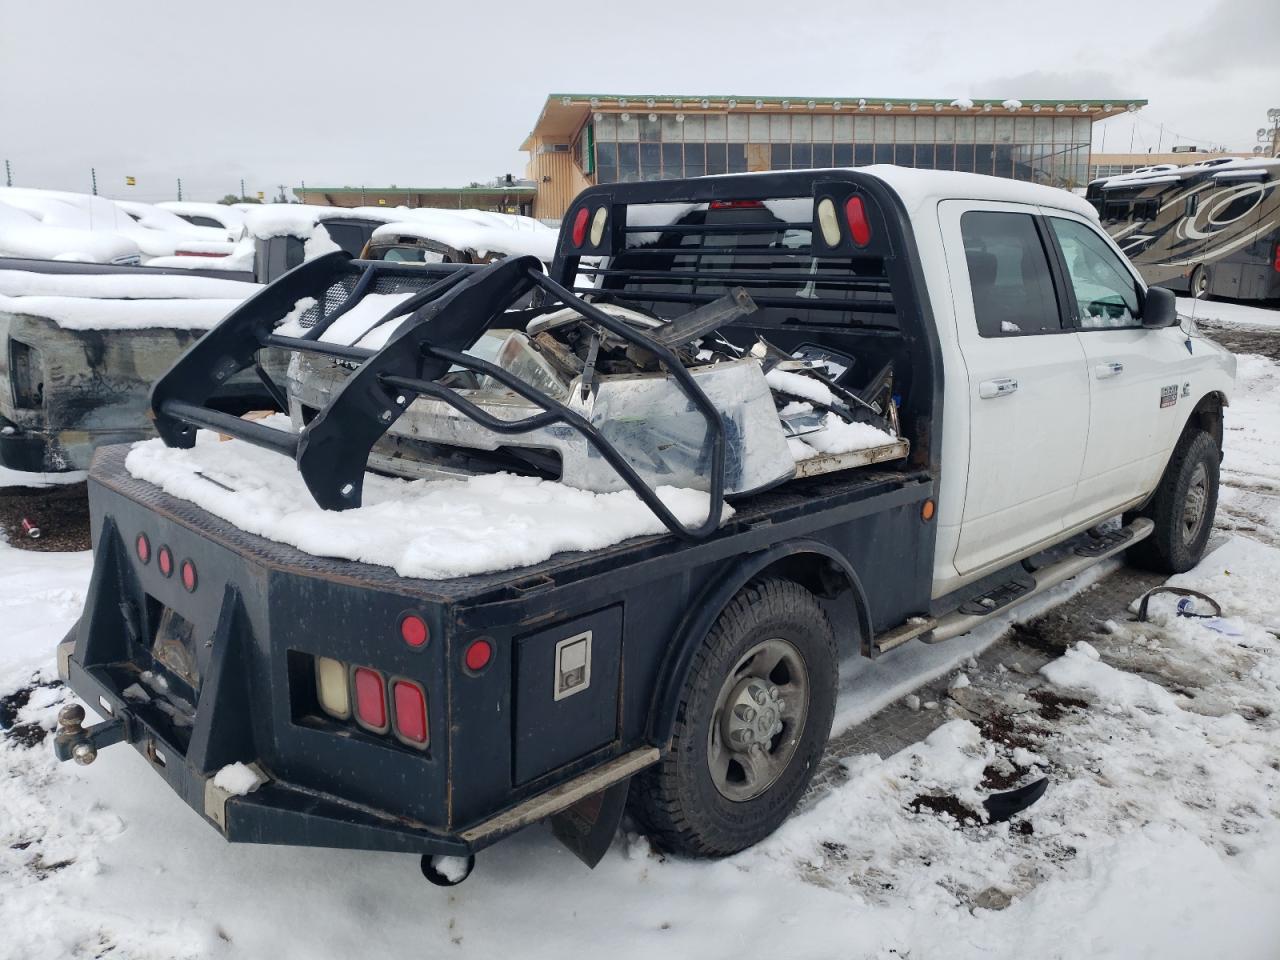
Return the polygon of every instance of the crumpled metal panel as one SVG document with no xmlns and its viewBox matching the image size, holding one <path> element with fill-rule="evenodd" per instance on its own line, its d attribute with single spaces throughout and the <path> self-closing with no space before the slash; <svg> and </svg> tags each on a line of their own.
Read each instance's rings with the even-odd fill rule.
<svg viewBox="0 0 1280 960">
<path fill-rule="evenodd" d="M 617 448 L 649 485 L 709 490 L 710 451 L 706 444 L 706 422 L 673 381 L 663 373 L 598 376 L 593 391 L 583 398 L 578 378 L 568 383 L 568 405 L 592 422 Z M 689 368 L 692 375 L 725 418 L 727 441 L 725 491 L 729 496 L 760 490 L 792 477 L 796 466 L 779 423 L 773 398 L 756 358 Z M 592 492 L 614 492 L 629 488 L 581 434 L 562 423 L 518 435 L 500 435 L 487 430 L 441 401 L 420 398 L 391 426 L 390 435 L 483 450 L 517 446 L 558 452 L 562 461 L 562 482 Z M 302 424 L 301 406 L 323 409 L 348 373 L 330 360 L 298 356 L 290 366 L 289 389 L 294 425 Z M 506 391 L 463 391 L 459 393 L 501 420 L 517 420 L 541 412 L 537 407 Z M 457 476 L 456 470 L 438 470 L 402 457 L 374 456 L 370 465 L 406 476 Z"/>
</svg>

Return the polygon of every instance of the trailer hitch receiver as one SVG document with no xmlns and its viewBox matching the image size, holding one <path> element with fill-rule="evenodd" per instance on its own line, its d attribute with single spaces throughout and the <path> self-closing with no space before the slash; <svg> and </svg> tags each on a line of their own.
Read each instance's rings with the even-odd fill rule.
<svg viewBox="0 0 1280 960">
<path fill-rule="evenodd" d="M 80 765 L 87 765 L 96 760 L 99 749 L 124 741 L 127 733 L 126 718 L 116 717 L 84 728 L 85 710 L 80 704 L 72 703 L 63 707 L 58 714 L 58 727 L 54 740 L 54 753 L 60 761 L 74 760 Z"/>
</svg>

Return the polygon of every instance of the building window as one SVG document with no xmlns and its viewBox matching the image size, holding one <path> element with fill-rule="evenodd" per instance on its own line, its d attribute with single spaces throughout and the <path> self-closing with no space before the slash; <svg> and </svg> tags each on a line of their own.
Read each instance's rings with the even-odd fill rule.
<svg viewBox="0 0 1280 960">
<path fill-rule="evenodd" d="M 602 113 L 584 126 L 574 146 L 580 166 L 600 183 L 680 178 L 747 170 L 749 163 L 775 170 L 857 166 L 879 163 L 981 173 L 1069 187 L 1083 186 L 1087 181 L 1091 123 L 1088 117 L 1052 116 L 970 116 L 829 114 L 744 112 L 663 115 L 651 122 L 646 115 L 629 114 L 624 122 L 621 113 Z M 1114 175 L 1111 169 L 1096 167 L 1094 176 Z M 751 152 L 747 144 L 761 145 Z"/>
</svg>

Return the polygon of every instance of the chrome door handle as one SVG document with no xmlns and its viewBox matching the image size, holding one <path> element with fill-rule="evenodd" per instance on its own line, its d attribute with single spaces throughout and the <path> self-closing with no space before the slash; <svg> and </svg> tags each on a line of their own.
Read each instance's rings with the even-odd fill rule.
<svg viewBox="0 0 1280 960">
<path fill-rule="evenodd" d="M 982 381 L 979 385 L 979 397 L 985 399 L 1007 396 L 1017 391 L 1019 382 L 1014 378 L 997 378 L 990 380 Z"/>
<path fill-rule="evenodd" d="M 1095 365 L 1094 372 L 1097 379 L 1105 379 L 1118 376 L 1124 372 L 1124 364 L 1120 362 L 1103 362 Z"/>
</svg>

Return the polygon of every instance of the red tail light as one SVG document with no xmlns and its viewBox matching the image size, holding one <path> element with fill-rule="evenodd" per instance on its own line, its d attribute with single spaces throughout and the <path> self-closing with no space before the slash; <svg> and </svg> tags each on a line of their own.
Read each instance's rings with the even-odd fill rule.
<svg viewBox="0 0 1280 960">
<path fill-rule="evenodd" d="M 404 741 L 415 746 L 425 746 L 428 741 L 428 727 L 425 696 L 423 689 L 415 683 L 404 680 L 394 680 L 392 687 L 392 695 L 396 734 Z"/>
<path fill-rule="evenodd" d="M 188 592 L 195 592 L 197 585 L 197 572 L 194 563 L 189 559 L 182 562 L 180 570 L 181 579 L 184 587 Z"/>
<path fill-rule="evenodd" d="M 1274 253 L 1274 257 L 1273 268 L 1275 272 L 1280 273 L 1280 243 L 1277 242 Z"/>
<path fill-rule="evenodd" d="M 484 669 L 489 663 L 492 657 L 492 644 L 487 640 L 482 638 L 474 641 L 467 647 L 464 656 L 464 662 L 467 669 L 473 672 L 478 672 Z"/>
<path fill-rule="evenodd" d="M 167 577 L 171 576 L 173 569 L 173 557 L 170 549 L 166 546 L 160 546 L 157 557 L 158 569 L 162 576 Z"/>
<path fill-rule="evenodd" d="M 758 200 L 717 200 L 709 202 L 709 210 L 744 209 L 757 209 L 765 207 L 763 202 Z"/>
<path fill-rule="evenodd" d="M 353 684 L 355 691 L 357 719 L 361 725 L 376 732 L 385 732 L 388 728 L 385 686 L 381 674 L 368 668 L 358 667 L 353 672 Z"/>
<path fill-rule="evenodd" d="M 582 207 L 576 212 L 573 223 L 571 237 L 574 247 L 581 247 L 585 241 L 589 215 L 587 207 Z"/>
<path fill-rule="evenodd" d="M 136 540 L 136 550 L 137 556 L 141 563 L 148 564 L 151 556 L 151 546 L 148 537 L 144 534 L 139 534 Z"/>
<path fill-rule="evenodd" d="M 422 618 L 414 614 L 405 614 L 401 619 L 399 628 L 402 639 L 409 646 L 415 649 L 420 649 L 427 644 L 429 637 L 428 627 Z"/>
<path fill-rule="evenodd" d="M 846 201 L 845 210 L 846 220 L 850 230 L 850 235 L 855 245 L 859 247 L 864 247 L 869 243 L 871 236 L 871 229 L 862 198 L 856 195 L 851 197 Z"/>
</svg>

